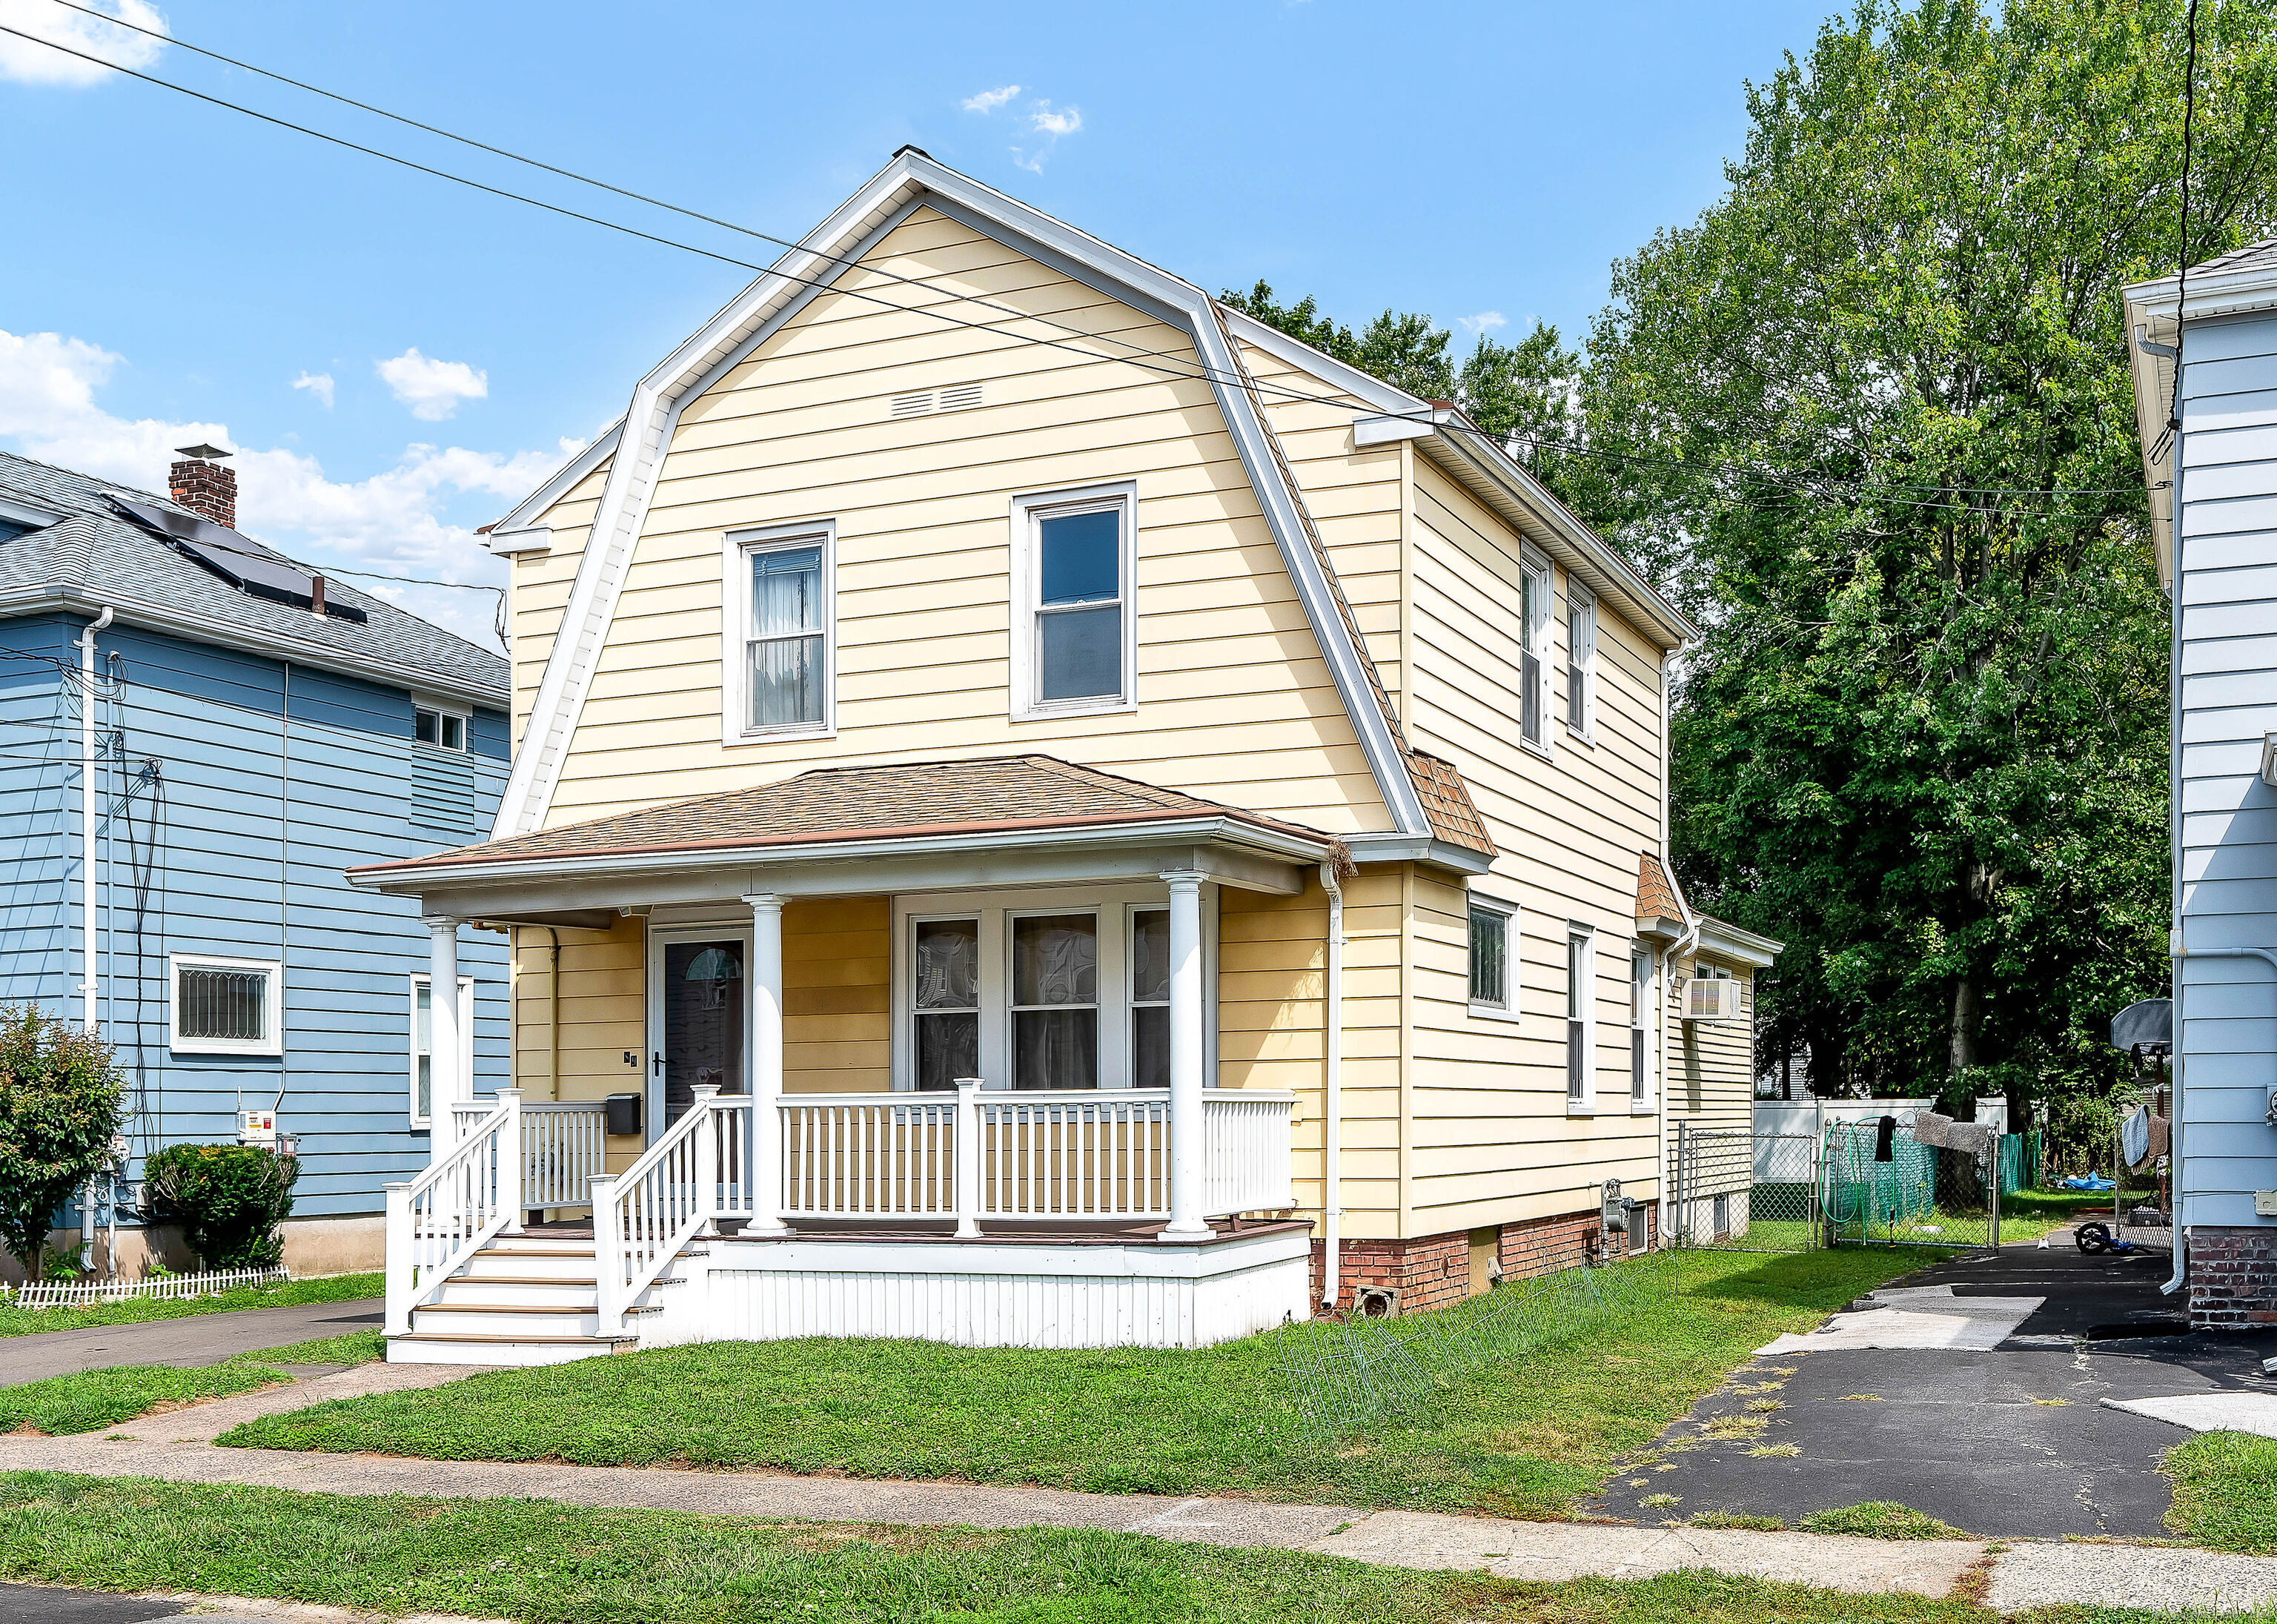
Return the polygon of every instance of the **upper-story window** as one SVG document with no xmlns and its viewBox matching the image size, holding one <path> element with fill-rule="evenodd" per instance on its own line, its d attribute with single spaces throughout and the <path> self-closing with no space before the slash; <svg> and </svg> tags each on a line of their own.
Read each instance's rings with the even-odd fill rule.
<svg viewBox="0 0 2277 1624">
<path fill-rule="evenodd" d="M 426 706 L 414 706 L 414 741 L 430 747 L 463 753 L 468 748 L 468 719 L 465 714 Z"/>
<path fill-rule="evenodd" d="M 834 696 L 834 527 L 807 527 L 731 536 L 724 560 L 731 594 L 727 628 L 730 642 L 723 699 L 726 737 L 730 743 L 779 735 L 826 733 L 833 725 Z"/>
<path fill-rule="evenodd" d="M 1132 580 L 1134 492 L 1129 484 L 1018 498 L 1013 510 L 1014 597 L 1012 711 L 1016 718 L 1125 709 L 1132 705 L 1135 645 Z"/>
<path fill-rule="evenodd" d="M 1521 736 L 1525 743 L 1547 749 L 1550 742 L 1546 721 L 1548 703 L 1547 664 L 1551 639 L 1552 571 L 1548 564 L 1528 557 L 1522 561 L 1520 583 L 1521 682 Z"/>
<path fill-rule="evenodd" d="M 1586 740 L 1594 735 L 1597 609 L 1595 598 L 1579 588 L 1569 586 L 1566 726 Z"/>
</svg>

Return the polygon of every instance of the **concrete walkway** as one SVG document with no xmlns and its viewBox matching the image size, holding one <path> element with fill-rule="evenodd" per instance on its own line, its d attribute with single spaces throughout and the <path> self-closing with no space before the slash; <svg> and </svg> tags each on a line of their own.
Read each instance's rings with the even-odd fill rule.
<svg viewBox="0 0 2277 1624">
<path fill-rule="evenodd" d="M 369 1299 L 179 1316 L 175 1318 L 30 1334 L 0 1339 L 0 1381 L 14 1384 L 95 1369 L 133 1364 L 190 1368 L 217 1364 L 242 1353 L 378 1328 L 384 1320 L 384 1299 Z"/>
</svg>

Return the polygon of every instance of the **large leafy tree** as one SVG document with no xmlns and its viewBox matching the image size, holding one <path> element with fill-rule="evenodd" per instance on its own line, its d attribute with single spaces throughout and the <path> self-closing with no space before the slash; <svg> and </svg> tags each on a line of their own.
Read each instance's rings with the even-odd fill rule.
<svg viewBox="0 0 2277 1624">
<path fill-rule="evenodd" d="M 1772 1043 L 1808 1042 L 1818 1086 L 2091 1095 L 2117 1077 L 2100 1031 L 2110 1012 L 2165 985 L 2167 613 L 2151 558 L 2119 287 L 2174 268 L 2181 245 L 2183 0 L 1923 0 L 1861 5 L 1748 97 L 1752 129 L 1719 202 L 1615 267 L 1612 301 L 1594 326 L 1581 395 L 1588 453 L 1565 493 L 1645 561 L 1708 629 L 1687 670 L 1673 734 L 1679 866 L 1697 901 L 1789 942 L 1767 1004 Z M 2277 34 L 2267 0 L 2202 4 L 2188 253 L 2196 259 L 2267 233 L 2277 217 Z"/>
</svg>

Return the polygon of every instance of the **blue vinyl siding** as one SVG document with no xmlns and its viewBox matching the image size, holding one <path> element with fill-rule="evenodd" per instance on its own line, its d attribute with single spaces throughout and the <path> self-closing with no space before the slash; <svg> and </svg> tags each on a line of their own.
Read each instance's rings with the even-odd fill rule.
<svg viewBox="0 0 2277 1624">
<path fill-rule="evenodd" d="M 2185 336 L 2176 590 L 2181 635 L 2179 683 L 2181 773 L 2175 789 L 2185 945 L 2193 949 L 2223 946 L 2277 947 L 2277 793 L 2258 776 L 2263 738 L 2277 728 L 2277 318 L 2261 316 L 2191 324 Z M 2182 1224 L 2254 1225 L 2253 1191 L 2277 1188 L 2277 1132 L 2265 1119 L 2277 1064 L 2277 978 L 2259 959 L 2184 959 L 2176 968 L 2184 1105 Z"/>
<path fill-rule="evenodd" d="M 444 760 L 412 741 L 412 696 L 406 690 L 123 626 L 101 634 L 97 646 L 117 684 L 97 707 L 99 734 L 123 734 L 126 760 L 100 769 L 100 805 L 109 808 L 146 759 L 159 763 L 157 786 L 138 791 L 96 851 L 110 908 L 97 912 L 109 1032 L 137 1094 L 137 1156 L 163 1143 L 233 1139 L 239 1110 L 277 1105 L 302 1158 L 296 1216 L 378 1213 L 384 1182 L 411 1176 L 427 1162 L 430 1137 L 408 1123 L 410 976 L 426 972 L 430 938 L 413 903 L 356 891 L 343 871 L 478 838 L 486 830 L 506 777 L 503 717 L 477 712 L 473 752 Z M 0 998 L 35 999 L 59 1015 L 80 1015 L 77 713 L 69 680 L 36 660 L 0 656 L 0 737 L 55 736 L 45 760 L 0 746 L 0 814 L 11 849 Z M 178 1055 L 168 1048 L 169 955 L 183 952 L 283 963 L 282 1056 Z M 476 1090 L 503 1086 L 509 1071 L 505 939 L 499 934 L 461 930 L 461 972 L 474 977 Z M 78 622 L 61 618 L 0 621 L 0 648 L 74 659 Z M 461 790 L 444 814 L 419 813 L 415 783 L 439 766 Z M 147 900 L 137 908 L 133 875 L 148 868 Z"/>
</svg>

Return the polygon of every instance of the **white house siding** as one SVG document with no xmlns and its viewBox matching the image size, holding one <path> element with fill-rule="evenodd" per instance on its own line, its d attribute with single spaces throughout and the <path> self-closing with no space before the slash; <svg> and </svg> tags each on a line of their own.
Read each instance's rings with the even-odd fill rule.
<svg viewBox="0 0 2277 1624">
<path fill-rule="evenodd" d="M 2184 945 L 2192 951 L 2218 947 L 2277 947 L 2277 793 L 2258 776 L 2264 736 L 2277 729 L 2277 315 L 2191 324 L 2185 336 L 2180 524 L 2175 589 L 2179 621 L 2180 770 L 2174 789 Z M 2277 975 L 2259 958 L 2185 959 L 2179 964 L 2176 986 L 2184 1095 L 2182 1222 L 2190 1225 L 2253 1226 L 2253 1191 L 2277 1186 L 2277 1132 L 2266 1122 L 2277 1064 Z"/>
</svg>

